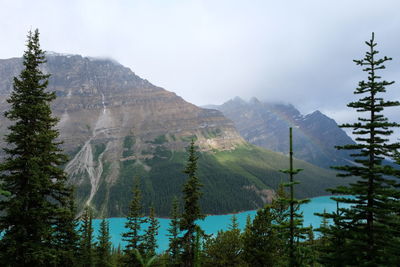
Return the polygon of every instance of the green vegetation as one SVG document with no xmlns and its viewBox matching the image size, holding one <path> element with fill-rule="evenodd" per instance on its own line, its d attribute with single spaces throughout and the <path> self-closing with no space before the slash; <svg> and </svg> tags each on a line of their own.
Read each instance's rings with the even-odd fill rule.
<svg viewBox="0 0 400 267">
<path fill-rule="evenodd" d="M 102 143 L 98 143 L 100 144 L 95 144 L 94 146 L 93 157 L 93 161 L 96 162 L 99 160 L 99 156 L 104 152 L 106 148 L 106 144 Z"/>
<path fill-rule="evenodd" d="M 155 211 L 153 207 L 150 207 L 150 211 L 149 215 L 148 220 L 149 225 L 145 232 L 144 236 L 143 245 L 145 253 L 148 257 L 152 257 L 156 255 L 156 250 L 158 246 L 157 243 L 156 237 L 158 233 L 159 226 L 159 222 L 158 221 L 155 217 Z"/>
<path fill-rule="evenodd" d="M 125 158 L 126 157 L 132 156 L 134 154 L 133 147 L 136 141 L 134 137 L 135 136 L 127 136 L 124 138 L 123 147 L 123 152 L 122 156 Z"/>
<path fill-rule="evenodd" d="M 18 78 L 14 77 L 13 90 L 7 101 L 11 106 L 4 116 L 12 122 L 5 140 L 8 145 L 4 150 L 6 154 L 5 160 L 0 165 L 0 182 L 2 195 L 0 199 L 0 230 L 1 234 L 0 245 L 0 262 L 6 266 L 52 266 L 60 264 L 61 259 L 67 264 L 72 262 L 75 251 L 74 244 L 74 204 L 71 204 L 73 189 L 67 185 L 67 177 L 61 166 L 68 160 L 59 147 L 59 132 L 55 129 L 58 119 L 52 116 L 50 104 L 56 97 L 55 92 L 47 92 L 49 75 L 44 74 L 41 70 L 41 64 L 46 62 L 44 54 L 40 47 L 38 30 L 28 33 L 27 47 L 23 57 L 23 69 Z"/>
<path fill-rule="evenodd" d="M 215 138 L 221 135 L 222 132 L 221 131 L 219 128 L 215 128 L 217 129 L 212 129 L 204 131 L 203 130 L 203 135 L 208 139 Z"/>
<path fill-rule="evenodd" d="M 203 212 L 210 214 L 226 213 L 253 209 L 264 206 L 260 196 L 261 190 L 270 189 L 277 189 L 282 181 L 286 179 L 286 175 L 279 170 L 287 168 L 288 158 L 284 155 L 250 145 L 243 145 L 231 151 L 199 152 L 198 167 L 198 175 L 202 180 L 204 197 L 200 201 Z M 120 162 L 120 175 L 114 184 L 109 185 L 101 183 L 92 203 L 97 215 L 116 217 L 125 216 L 128 211 L 128 206 L 131 196 L 127 188 L 133 188 L 133 175 L 141 176 L 142 180 L 141 189 L 143 193 L 143 205 L 149 207 L 153 204 L 159 216 L 168 216 L 172 205 L 172 199 L 174 195 L 180 197 L 184 179 L 182 171 L 185 167 L 186 153 L 182 151 L 171 151 L 160 145 L 155 148 L 154 157 L 150 159 L 127 160 Z M 327 194 L 325 187 L 343 185 L 344 181 L 337 179 L 334 171 L 319 168 L 305 162 L 294 159 L 294 165 L 305 170 L 296 176 L 300 184 L 296 185 L 295 197 L 299 198 L 310 197 Z M 90 183 L 85 187 L 81 185 L 78 192 L 78 203 L 82 203 L 86 199 L 87 193 L 90 188 Z M 105 173 L 107 169 L 107 163 L 103 163 Z M 148 209 L 144 211 L 148 215 Z"/>
<path fill-rule="evenodd" d="M 197 136 L 195 135 L 191 135 L 189 136 L 185 136 L 181 137 L 181 140 L 185 142 L 191 142 L 191 140 L 197 141 L 195 140 L 197 140 Z"/>
<path fill-rule="evenodd" d="M 123 238 L 127 243 L 127 244 L 124 250 L 126 256 L 125 261 L 127 265 L 132 264 L 135 266 L 138 265 L 138 261 L 136 257 L 135 250 L 137 250 L 141 253 L 145 253 L 143 242 L 145 241 L 145 237 L 141 233 L 142 224 L 148 221 L 144 218 L 143 218 L 141 198 L 141 192 L 139 188 L 141 179 L 137 178 L 134 185 L 133 190 L 133 195 L 130 206 L 125 227 L 128 231 L 122 234 Z"/>
<path fill-rule="evenodd" d="M 157 137 L 154 139 L 155 140 L 149 143 L 156 144 L 163 144 L 167 142 L 167 139 L 165 135 L 161 135 Z"/>
<path fill-rule="evenodd" d="M 180 250 L 179 237 L 180 233 L 179 224 L 179 215 L 180 217 L 179 210 L 179 203 L 178 198 L 174 197 L 172 205 L 171 215 L 170 216 L 171 220 L 170 224 L 170 228 L 168 228 L 169 243 L 168 254 L 172 266 L 178 266 L 180 261 L 179 256 Z"/>
<path fill-rule="evenodd" d="M 90 207 L 86 206 L 81 219 L 82 222 L 79 231 L 80 235 L 79 256 L 80 260 L 80 264 L 85 267 L 89 267 L 94 265 L 94 244 L 92 219 L 93 217 Z"/>
<path fill-rule="evenodd" d="M 368 73 L 368 82 L 361 81 L 354 94 L 361 94 L 361 99 L 348 105 L 368 115 L 358 119 L 357 123 L 341 125 L 352 129 L 358 143 L 339 147 L 339 149 L 351 150 L 357 165 L 335 167 L 341 177 L 350 177 L 350 183 L 345 185 L 333 176 L 333 172 L 293 159 L 291 128 L 290 135 L 289 169 L 280 172 L 286 165 L 287 157 L 246 144 L 231 151 L 215 151 L 211 153 L 197 153 L 193 138 L 186 152 L 170 151 L 161 145 L 166 142 L 166 136 L 158 136 L 153 158 L 120 161 L 121 175 L 109 189 L 103 179 L 93 203 L 98 212 L 127 214 L 126 230 L 122 238 L 128 243 L 124 249 L 111 247 L 108 222 L 102 219 L 97 242 L 94 241 L 92 221 L 93 216 L 92 207 L 86 206 L 79 223 L 75 219 L 76 212 L 72 188 L 66 184 L 67 177 L 61 168 L 67 159 L 58 147 L 58 131 L 54 129 L 58 120 L 51 116 L 50 103 L 56 95 L 46 91 L 49 76 L 42 73 L 39 66 L 46 61 L 39 45 L 38 30 L 28 35 L 27 50 L 24 55 L 24 68 L 19 77 L 14 79 L 14 90 L 8 100 L 12 107 L 4 115 L 13 122 L 6 137 L 8 145 L 5 149 L 7 157 L 0 165 L 0 259 L 3 266 L 67 266 L 71 267 L 152 266 L 341 266 L 398 266 L 400 259 L 398 252 L 400 248 L 400 171 L 385 163 L 384 159 L 394 159 L 400 164 L 400 143 L 388 143 L 392 128 L 400 125 L 389 121 L 382 113 L 386 107 L 400 106 L 398 101 L 386 101 L 380 96 L 392 82 L 381 81 L 377 73 L 390 58 L 377 59 L 374 38 L 367 42 L 369 49 L 364 59 L 354 61 Z M 321 194 L 325 188 L 320 179 L 325 179 L 327 185 L 341 185 L 329 191 L 336 194 L 351 195 L 353 198 L 336 196 L 337 212 L 320 214 L 324 219 L 318 231 L 322 234 L 316 239 L 312 227 L 302 227 L 302 215 L 298 213 L 298 206 L 305 202 L 295 198 Z M 235 215 L 228 230 L 218 232 L 217 236 L 206 236 L 197 223 L 205 217 L 204 211 L 212 213 L 252 208 L 261 206 L 252 222 L 249 216 L 244 232 L 239 231 Z M 168 251 L 160 255 L 156 253 L 156 241 L 159 225 L 153 205 L 163 214 L 172 203 L 172 218 L 169 230 L 170 242 Z M 90 188 L 88 184 L 83 184 L 77 193 L 82 206 Z M 124 153 L 130 154 L 135 141 L 132 136 L 124 139 Z M 94 158 L 97 162 L 107 147 L 103 144 L 95 144 Z M 262 203 L 260 195 L 267 196 L 272 193 L 267 189 L 276 189 L 270 205 Z M 104 176 L 108 175 L 110 164 L 104 163 Z M 127 186 L 133 189 L 131 194 L 123 195 Z M 149 207 L 149 218 L 144 218 L 144 210 Z M 340 207 L 340 203 L 352 204 L 346 208 Z M 102 198 L 107 198 L 106 206 L 102 205 Z M 132 179 L 134 174 L 144 178 Z M 180 196 L 181 201 L 176 198 L 172 199 L 172 195 Z M 178 210 L 181 202 L 183 211 Z"/>
<path fill-rule="evenodd" d="M 189 155 L 184 173 L 188 176 L 182 190 L 183 194 L 183 200 L 184 204 L 183 208 L 183 212 L 179 222 L 180 231 L 184 233 L 180 240 L 180 244 L 182 248 L 182 262 L 184 266 L 190 267 L 195 266 L 196 258 L 196 249 L 198 249 L 198 244 L 197 240 L 203 232 L 198 224 L 197 224 L 199 220 L 203 220 L 205 216 L 202 212 L 199 203 L 202 194 L 200 190 L 202 186 L 197 175 L 197 162 L 198 158 L 193 140 L 192 140 L 188 149 Z"/>
<path fill-rule="evenodd" d="M 100 227 L 98 236 L 98 240 L 96 250 L 97 261 L 96 262 L 96 266 L 101 267 L 110 267 L 112 266 L 111 261 L 111 251 L 112 245 L 110 240 L 111 238 L 109 231 L 109 224 L 107 220 L 103 219 L 100 224 Z"/>
<path fill-rule="evenodd" d="M 294 185 L 300 184 L 294 180 L 294 176 L 298 174 L 303 169 L 294 169 L 293 164 L 293 149 L 292 132 L 292 128 L 289 128 L 289 169 L 282 170 L 283 173 L 289 174 L 289 182 L 284 184 L 285 187 L 289 188 L 289 197 L 285 196 L 279 196 L 277 200 L 280 204 L 289 208 L 288 214 L 290 220 L 281 222 L 280 227 L 288 229 L 289 243 L 289 266 L 299 266 L 299 250 L 295 243 L 295 239 L 305 238 L 302 234 L 306 229 L 302 228 L 303 220 L 303 216 L 299 213 L 300 205 L 309 202 L 308 198 L 304 200 L 299 200 L 294 198 Z"/>
<path fill-rule="evenodd" d="M 341 125 L 341 127 L 351 128 L 356 137 L 357 144 L 338 147 L 340 149 L 349 150 L 353 152 L 352 156 L 357 165 L 334 167 L 341 172 L 337 175 L 342 177 L 355 176 L 360 177 L 356 182 L 330 190 L 334 194 L 352 195 L 356 198 L 339 197 L 335 198 L 339 203 L 348 203 L 354 205 L 350 208 L 339 208 L 337 213 L 323 215 L 335 221 L 335 227 L 323 230 L 325 234 L 333 238 L 332 242 L 340 238 L 343 242 L 339 248 L 343 254 L 341 257 L 343 265 L 368 266 L 396 266 L 400 261 L 398 252 L 400 248 L 400 238 L 399 233 L 400 225 L 399 212 L 400 200 L 399 181 L 393 177 L 399 177 L 399 171 L 382 161 L 386 158 L 395 158 L 396 152 L 400 147 L 399 143 L 390 144 L 388 138 L 393 132 L 391 128 L 400 126 L 398 123 L 388 121 L 382 112 L 386 108 L 400 105 L 399 101 L 385 101 L 381 95 L 386 91 L 386 87 L 394 83 L 383 80 L 378 75 L 379 71 L 385 69 L 384 63 L 392 59 L 387 57 L 377 58 L 376 44 L 373 33 L 371 40 L 366 43 L 368 50 L 364 58 L 360 60 L 353 60 L 356 64 L 361 66 L 368 75 L 367 81 L 360 81 L 354 93 L 361 97 L 358 101 L 349 103 L 348 107 L 354 108 L 365 115 L 358 118 L 358 122 L 350 124 Z M 328 264 L 334 264 L 335 258 L 328 262 L 326 257 L 324 262 Z M 339 254 L 332 250 L 332 254 Z"/>
</svg>

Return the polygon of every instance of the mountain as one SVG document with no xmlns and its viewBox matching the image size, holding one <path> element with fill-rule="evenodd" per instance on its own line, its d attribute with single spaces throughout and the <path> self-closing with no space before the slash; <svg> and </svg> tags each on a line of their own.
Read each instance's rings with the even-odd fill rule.
<svg viewBox="0 0 400 267">
<path fill-rule="evenodd" d="M 64 141 L 63 148 L 70 157 L 70 161 L 65 166 L 70 182 L 76 185 L 76 195 L 79 209 L 86 205 L 92 206 L 97 216 L 124 216 L 127 212 L 130 200 L 134 176 L 140 176 L 145 207 L 154 205 L 158 215 L 168 216 L 173 195 L 179 196 L 186 176 L 182 173 L 185 165 L 187 155 L 185 149 L 191 139 L 195 139 L 200 151 L 199 156 L 199 178 L 204 185 L 201 205 L 205 213 L 224 213 L 258 208 L 273 197 L 273 189 L 287 177 L 278 171 L 287 167 L 288 158 L 281 154 L 256 147 L 247 143 L 236 130 L 234 124 L 219 111 L 201 108 L 187 102 L 175 94 L 154 85 L 138 76 L 129 69 L 112 60 L 53 53 L 49 53 L 42 71 L 51 74 L 48 89 L 57 93 L 57 98 L 52 105 L 53 112 L 59 119 L 60 139 Z M 298 196 L 308 197 L 325 194 L 325 188 L 337 185 L 341 181 L 334 177 L 334 173 L 317 167 L 302 161 L 296 161 L 294 166 L 306 169 L 298 176 L 302 183 L 299 187 Z M 20 58 L 0 60 L 0 109 L 2 113 L 8 109 L 7 99 L 12 88 L 12 77 L 18 75 L 22 67 Z M 7 131 L 8 122 L 3 116 L 0 120 L 0 135 L 2 138 Z M 1 147 L 6 146 L 2 140 Z"/>
<path fill-rule="evenodd" d="M 288 140 L 287 135 L 288 127 L 293 127 L 294 145 L 295 157 L 324 168 L 352 163 L 348 152 L 342 151 L 338 151 L 335 146 L 347 144 L 354 144 L 354 142 L 337 124 L 334 120 L 318 111 L 303 116 L 293 105 L 289 104 L 261 102 L 256 97 L 247 102 L 237 97 L 219 106 L 214 105 L 206 107 L 221 110 L 225 116 L 233 121 L 240 134 L 249 142 L 258 146 L 275 151 L 287 154 Z"/>
</svg>

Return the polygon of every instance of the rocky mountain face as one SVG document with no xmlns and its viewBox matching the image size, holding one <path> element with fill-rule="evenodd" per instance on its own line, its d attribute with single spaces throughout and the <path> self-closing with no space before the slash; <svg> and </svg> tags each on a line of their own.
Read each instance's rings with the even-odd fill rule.
<svg viewBox="0 0 400 267">
<path fill-rule="evenodd" d="M 201 205 L 205 213 L 222 213 L 253 209 L 261 206 L 273 196 L 273 189 L 286 177 L 278 170 L 286 167 L 286 157 L 271 151 L 263 150 L 250 145 L 238 134 L 232 121 L 228 119 L 218 110 L 200 108 L 185 101 L 175 94 L 154 85 L 138 76 L 129 69 L 111 60 L 87 58 L 77 55 L 64 55 L 53 53 L 47 55 L 47 62 L 43 67 L 44 72 L 51 74 L 48 89 L 57 93 L 57 98 L 52 105 L 53 112 L 60 120 L 58 125 L 63 148 L 71 158 L 64 168 L 69 175 L 70 182 L 76 185 L 78 209 L 82 209 L 86 205 L 90 205 L 95 211 L 96 216 L 122 216 L 126 214 L 129 206 L 134 177 L 141 177 L 144 206 L 154 205 L 159 215 L 169 215 L 172 197 L 180 195 L 185 176 L 182 172 L 184 168 L 187 156 L 185 149 L 191 139 L 195 139 L 200 151 L 199 156 L 199 178 L 204 185 Z M 334 173 L 297 160 L 295 164 L 307 170 L 298 177 L 303 182 L 297 196 L 306 197 L 324 194 L 327 187 L 338 184 Z M 20 58 L 0 60 L 0 113 L 8 109 L 7 99 L 12 89 L 13 76 L 18 76 L 22 68 L 22 62 Z M 3 117 L 0 117 L 0 139 L 7 131 L 8 121 Z M 5 147 L 5 143 L 1 141 L 0 146 Z"/>
<path fill-rule="evenodd" d="M 293 127 L 294 152 L 296 157 L 316 165 L 324 168 L 351 163 L 351 158 L 348 152 L 342 151 L 338 151 L 335 146 L 347 144 L 352 144 L 355 142 L 341 129 L 340 129 L 335 121 L 318 111 L 305 115 L 301 114 L 293 105 L 287 104 L 260 102 L 258 99 L 254 98 L 247 102 L 237 97 L 219 106 L 207 106 L 222 111 L 225 116 L 233 121 L 237 129 L 246 140 L 251 143 L 277 152 L 288 153 L 288 127 Z"/>
<path fill-rule="evenodd" d="M 47 55 L 47 64 L 42 67 L 44 71 L 51 74 L 48 89 L 56 92 L 57 98 L 52 105 L 53 113 L 60 118 L 59 127 L 64 150 L 72 157 L 65 169 L 70 175 L 71 181 L 79 186 L 86 184 L 91 188 L 85 203 L 90 204 L 98 191 L 102 177 L 111 185 L 117 181 L 120 174 L 120 163 L 129 160 L 134 160 L 146 167 L 142 160 L 152 158 L 156 148 L 161 142 L 166 149 L 182 150 L 192 138 L 197 138 L 197 144 L 202 151 L 231 149 L 245 142 L 236 131 L 232 122 L 224 117 L 219 111 L 200 108 L 185 101 L 173 93 L 160 88 L 137 76 L 129 69 L 111 60 L 106 60 L 87 58 L 76 55 L 64 55 L 52 53 Z M 19 57 L 0 61 L 0 109 L 2 113 L 9 108 L 6 102 L 12 88 L 13 77 L 18 76 L 22 68 L 22 62 Z M 8 123 L 3 117 L 0 126 L 1 136 L 5 134 Z M 105 162 L 109 165 L 105 176 Z"/>
</svg>

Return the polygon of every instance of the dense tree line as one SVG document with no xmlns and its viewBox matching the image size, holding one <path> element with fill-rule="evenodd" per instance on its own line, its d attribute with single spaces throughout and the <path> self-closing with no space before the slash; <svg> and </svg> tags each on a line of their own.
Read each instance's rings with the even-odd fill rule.
<svg viewBox="0 0 400 267">
<path fill-rule="evenodd" d="M 123 239 L 127 243 L 124 248 L 112 246 L 108 221 L 103 218 L 96 236 L 93 227 L 93 216 L 91 207 L 87 207 L 77 219 L 72 187 L 67 184 L 67 177 L 62 168 L 67 159 L 59 148 L 58 135 L 56 128 L 57 119 L 51 115 L 50 104 L 56 94 L 46 91 L 49 75 L 43 74 L 39 66 L 46 61 L 39 44 L 39 31 L 28 34 L 27 49 L 23 58 L 24 68 L 19 77 L 14 79 L 14 89 L 8 101 L 10 108 L 4 115 L 14 123 L 10 126 L 6 141 L 9 145 L 4 149 L 7 155 L 0 167 L 1 186 L 0 191 L 0 260 L 3 266 L 102 266 L 183 266 L 187 267 L 202 266 L 398 266 L 400 262 L 400 185 L 398 179 L 400 171 L 384 160 L 393 159 L 400 164 L 399 143 L 389 143 L 388 137 L 392 132 L 391 128 L 400 126 L 389 121 L 382 113 L 386 107 L 400 106 L 398 101 L 385 101 L 381 95 L 392 82 L 382 81 L 377 72 L 385 68 L 383 64 L 391 58 L 377 58 L 374 36 L 366 43 L 369 48 L 363 60 L 356 60 L 357 65 L 363 66 L 368 75 L 367 81 L 361 81 L 355 92 L 362 99 L 347 105 L 368 116 L 358 118 L 358 122 L 341 126 L 352 128 L 358 144 L 338 147 L 353 151 L 354 160 L 357 164 L 335 167 L 339 172 L 338 176 L 358 178 L 355 182 L 330 190 L 336 195 L 337 207 L 336 212 L 320 214 L 322 221 L 316 238 L 312 227 L 304 227 L 299 207 L 308 200 L 294 199 L 296 181 L 293 177 L 302 170 L 293 167 L 292 132 L 290 128 L 289 169 L 282 171 L 289 175 L 288 183 L 280 184 L 273 202 L 258 210 L 253 220 L 249 217 L 243 232 L 239 227 L 235 215 L 226 231 L 220 231 L 214 236 L 207 235 L 197 223 L 204 218 L 200 205 L 202 183 L 197 175 L 198 157 L 194 140 L 189 144 L 187 163 L 184 172 L 187 176 L 182 189 L 182 199 L 174 198 L 171 208 L 168 249 L 162 253 L 157 252 L 157 237 L 159 225 L 154 208 L 150 206 L 148 218 L 144 216 L 142 198 L 141 179 L 135 178 Z"/>
</svg>

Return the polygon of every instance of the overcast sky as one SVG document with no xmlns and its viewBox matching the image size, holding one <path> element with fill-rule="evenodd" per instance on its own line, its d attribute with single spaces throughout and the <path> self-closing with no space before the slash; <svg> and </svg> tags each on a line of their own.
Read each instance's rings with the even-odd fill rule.
<svg viewBox="0 0 400 267">
<path fill-rule="evenodd" d="M 341 122 L 351 120 L 354 116 L 345 105 L 355 98 L 352 93 L 359 80 L 365 78 L 365 74 L 351 61 L 363 57 L 366 50 L 365 40 L 371 38 L 371 32 L 375 32 L 380 53 L 394 58 L 382 75 L 386 80 L 396 80 L 397 84 L 389 87 L 387 97 L 400 100 L 400 0 L 378 0 L 289 0 L 283 1 L 271 0 L 211 0 L 207 1 L 193 0 L 129 0 L 121 1 L 99 0 L 68 0 L 62 1 L 46 0 L 0 0 L 0 58 L 8 58 L 22 55 L 27 32 L 31 29 L 40 28 L 42 48 L 49 51 L 78 54 L 96 57 L 109 57 L 132 69 L 136 74 L 165 89 L 175 92 L 186 100 L 198 105 L 220 104 L 236 96 L 248 99 L 254 96 L 261 100 L 291 102 L 305 114 L 318 109 Z M 391 117 L 399 119 L 400 109 L 391 111 Z"/>
</svg>

